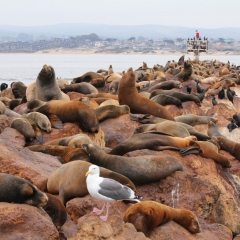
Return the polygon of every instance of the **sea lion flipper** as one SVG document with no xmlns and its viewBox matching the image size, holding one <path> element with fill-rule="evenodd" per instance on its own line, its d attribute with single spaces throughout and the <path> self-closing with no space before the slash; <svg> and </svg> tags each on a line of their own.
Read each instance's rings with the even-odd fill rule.
<svg viewBox="0 0 240 240">
<path fill-rule="evenodd" d="M 183 156 L 190 154 L 200 154 L 198 153 L 202 152 L 201 148 L 197 147 L 186 147 L 188 148 L 183 148 L 179 150 L 179 153 Z"/>
<path fill-rule="evenodd" d="M 33 127 L 36 138 L 40 144 L 41 143 L 43 142 L 43 137 L 42 130 L 35 124 L 33 124 L 32 127 Z"/>
<path fill-rule="evenodd" d="M 40 135 L 38 132 L 38 137 L 36 134 L 36 138 L 40 144 L 41 143 L 43 142 L 43 136 L 42 131 Z"/>
<path fill-rule="evenodd" d="M 53 128 L 55 128 L 59 129 L 63 128 L 63 124 L 61 120 L 55 115 L 49 115 L 48 117 L 50 121 Z"/>
<path fill-rule="evenodd" d="M 178 151 L 182 149 L 176 147 L 170 146 L 159 146 L 155 148 L 155 151 L 172 150 L 175 150 Z"/>
</svg>

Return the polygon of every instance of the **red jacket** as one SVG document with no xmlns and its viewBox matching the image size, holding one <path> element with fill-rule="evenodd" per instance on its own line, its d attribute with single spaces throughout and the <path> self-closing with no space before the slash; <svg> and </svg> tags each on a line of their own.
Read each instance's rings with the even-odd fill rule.
<svg viewBox="0 0 240 240">
<path fill-rule="evenodd" d="M 196 38 L 199 38 L 199 32 L 196 32 Z"/>
</svg>

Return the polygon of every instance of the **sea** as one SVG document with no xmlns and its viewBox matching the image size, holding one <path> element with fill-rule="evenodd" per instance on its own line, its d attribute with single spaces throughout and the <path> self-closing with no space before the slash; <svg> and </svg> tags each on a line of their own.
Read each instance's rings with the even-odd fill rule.
<svg viewBox="0 0 240 240">
<path fill-rule="evenodd" d="M 37 54 L 5 53 L 0 55 L 0 84 L 4 82 L 10 86 L 11 82 L 21 81 L 27 86 L 31 83 L 36 81 L 36 79 L 44 64 L 53 66 L 55 70 L 56 78 L 64 78 L 70 81 L 74 78 L 78 77 L 87 72 L 91 71 L 95 72 L 100 69 L 108 70 L 109 66 L 112 65 L 114 72 L 121 72 L 131 67 L 135 69 L 141 66 L 143 61 L 146 62 L 149 67 L 153 67 L 156 64 L 165 65 L 168 60 L 178 61 L 182 55 L 156 55 L 152 54 L 147 55 L 143 54 L 133 55 L 123 54 L 125 55 L 115 54 L 44 54 Z M 230 61 L 230 64 L 240 65 L 240 55 L 200 55 L 200 60 L 218 60 L 224 62 Z M 185 54 L 185 60 L 189 58 L 194 60 L 194 56 Z"/>
</svg>

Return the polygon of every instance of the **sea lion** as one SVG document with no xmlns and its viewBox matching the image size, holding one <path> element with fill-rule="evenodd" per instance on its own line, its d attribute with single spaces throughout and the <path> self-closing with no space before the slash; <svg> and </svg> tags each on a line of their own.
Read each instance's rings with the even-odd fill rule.
<svg viewBox="0 0 240 240">
<path fill-rule="evenodd" d="M 83 82 L 87 82 L 92 84 L 93 86 L 98 88 L 99 87 L 103 87 L 105 83 L 104 78 L 104 77 L 97 73 L 93 72 L 88 72 L 79 77 L 73 79 L 71 83 L 71 84 Z"/>
<path fill-rule="evenodd" d="M 172 80 L 167 80 L 169 81 L 162 82 L 155 85 L 148 89 L 148 92 L 152 92 L 153 90 L 158 89 L 169 90 L 173 88 L 182 88 L 182 85 L 180 81 Z"/>
<path fill-rule="evenodd" d="M 174 221 L 192 233 L 200 233 L 201 229 L 197 218 L 195 214 L 189 210 L 183 209 L 176 209 L 154 201 L 143 201 L 132 205 L 128 208 L 124 214 L 123 218 L 124 222 L 128 222 L 133 224 L 137 231 L 141 231 L 147 236 L 151 230 L 167 222 L 172 220 Z"/>
<path fill-rule="evenodd" d="M 36 136 L 33 128 L 29 121 L 27 119 L 19 117 L 20 118 L 15 118 L 11 123 L 10 127 L 15 129 L 19 132 L 25 137 L 27 141 L 33 141 L 33 140 Z"/>
<path fill-rule="evenodd" d="M 67 85 L 66 85 L 61 89 L 64 93 L 71 92 L 76 92 L 84 94 L 87 94 L 98 93 L 98 92 L 97 88 L 92 85 L 92 84 L 85 82 L 80 82 L 82 83 L 78 83 Z"/>
<path fill-rule="evenodd" d="M 118 100 L 118 96 L 116 95 L 115 95 L 108 93 L 99 93 L 95 94 L 86 94 L 85 96 L 89 97 L 90 98 L 107 98 L 111 99 Z"/>
<path fill-rule="evenodd" d="M 151 100 L 158 103 L 163 106 L 170 105 L 174 105 L 178 107 L 179 108 L 183 108 L 182 103 L 178 98 L 177 100 L 177 98 L 162 94 L 159 94 L 151 98 Z"/>
<path fill-rule="evenodd" d="M 58 127 L 59 122 L 59 118 L 62 122 L 77 122 L 81 128 L 85 131 L 91 132 L 93 133 L 97 133 L 99 128 L 99 123 L 95 112 L 93 108 L 90 107 L 90 106 L 79 101 L 56 100 L 52 100 L 39 107 L 35 109 L 34 110 L 48 116 L 49 119 L 53 127 Z"/>
<path fill-rule="evenodd" d="M 105 82 L 109 83 L 115 80 L 121 79 L 122 77 L 120 74 L 116 73 L 113 73 L 109 74 L 104 78 Z"/>
<path fill-rule="evenodd" d="M 115 79 L 117 80 L 113 80 L 109 85 L 108 88 L 108 92 L 112 94 L 117 94 L 118 92 L 118 87 L 121 79 Z"/>
<path fill-rule="evenodd" d="M 39 73 L 35 83 L 30 84 L 27 88 L 26 92 L 27 100 L 29 101 L 33 99 L 38 99 L 42 101 L 59 100 L 70 100 L 69 96 L 62 92 L 58 86 L 55 75 L 55 71 L 53 67 L 45 64 Z"/>
<path fill-rule="evenodd" d="M 23 103 L 26 103 L 27 102 L 26 97 L 25 95 L 22 99 L 15 99 L 11 100 L 8 104 L 9 109 L 12 110 L 16 107 Z"/>
<path fill-rule="evenodd" d="M 148 125 L 161 123 L 169 120 L 166 120 L 161 118 L 155 117 L 146 118 L 148 117 L 137 117 L 131 114 L 129 118 L 135 121 L 139 121 L 137 122 L 143 123 Z M 187 124 L 180 122 L 175 122 L 175 123 L 180 125 L 187 129 L 190 135 L 196 136 L 198 140 L 202 141 L 206 141 L 212 138 L 206 135 L 201 133 L 196 130 L 191 126 Z M 153 127 L 152 131 L 154 129 L 154 125 Z M 146 128 L 148 128 L 147 126 Z M 144 130 L 144 127 L 143 128 Z"/>
<path fill-rule="evenodd" d="M 82 147 L 87 154 L 89 155 L 91 163 L 96 165 L 101 166 L 123 175 L 130 179 L 134 184 L 145 184 L 158 181 L 161 179 L 165 178 L 170 175 L 176 171 L 182 171 L 183 167 L 182 163 L 176 158 L 171 156 L 166 155 L 160 156 L 153 155 L 149 155 L 134 157 L 115 156 L 107 153 L 99 147 L 95 145 L 91 144 L 83 144 Z"/>
<path fill-rule="evenodd" d="M 23 82 L 19 81 L 17 82 L 13 82 L 11 85 L 12 91 L 16 99 L 18 98 L 22 98 L 26 95 L 26 91 L 27 87 Z"/>
<path fill-rule="evenodd" d="M 206 77 L 208 78 L 200 79 L 199 81 L 200 83 L 207 84 L 211 84 L 211 85 L 216 83 L 216 82 L 220 81 L 220 79 L 216 77 Z"/>
<path fill-rule="evenodd" d="M 185 81 L 189 80 L 190 77 L 193 71 L 192 69 L 192 65 L 189 63 L 187 62 L 189 61 L 185 61 L 184 63 L 184 67 L 181 72 L 176 75 L 176 77 L 177 77 L 179 81 Z"/>
<path fill-rule="evenodd" d="M 119 86 L 119 90 L 118 94 L 119 102 L 120 105 L 128 105 L 132 113 L 136 113 L 151 114 L 155 116 L 163 118 L 174 121 L 174 119 L 169 111 L 162 106 L 146 98 L 138 93 L 136 88 L 135 85 L 135 75 L 132 68 L 130 68 L 124 75 L 121 80 Z"/>
<path fill-rule="evenodd" d="M 48 199 L 47 195 L 39 190 L 36 186 L 32 184 L 28 181 L 20 177 L 9 174 L 4 173 L 0 173 L 0 202 L 17 203 L 22 204 L 26 204 L 38 207 L 44 207 L 47 203 Z"/>
<path fill-rule="evenodd" d="M 2 83 L 0 88 L 1 92 L 4 90 L 8 88 L 8 84 L 4 83 Z"/>
<path fill-rule="evenodd" d="M 7 106 L 9 106 L 9 104 L 12 100 L 10 98 L 6 97 L 0 97 L 0 101 L 2 102 Z"/>
<path fill-rule="evenodd" d="M 186 114 L 184 115 L 176 116 L 175 119 L 176 122 L 180 122 L 193 126 L 200 124 L 208 124 L 209 121 L 217 122 L 218 120 L 218 119 L 213 117 L 207 116 L 200 116 L 193 114 Z"/>
<path fill-rule="evenodd" d="M 213 121 L 209 120 L 208 124 L 208 128 L 207 133 L 210 137 L 217 136 L 215 137 L 221 136 L 225 137 L 218 131 L 218 129 L 216 125 Z"/>
<path fill-rule="evenodd" d="M 49 216 L 56 227 L 58 229 L 66 222 L 67 218 L 67 213 L 66 209 L 63 204 L 59 199 L 59 198 L 51 194 L 47 193 L 46 193 L 48 200 L 47 204 L 43 207 L 44 210 Z"/>
<path fill-rule="evenodd" d="M 0 102 L 0 115 L 3 115 L 6 111 L 6 106 L 1 100 Z"/>
<path fill-rule="evenodd" d="M 108 118 L 116 118 L 124 114 L 128 114 L 130 111 L 129 107 L 126 105 L 114 106 L 116 105 L 108 105 L 104 106 L 100 106 L 94 110 L 97 116 L 99 122 L 104 120 Z"/>
<path fill-rule="evenodd" d="M 59 198 L 64 205 L 65 205 L 67 201 L 73 198 L 78 197 L 83 197 L 88 194 L 86 183 L 86 179 L 85 175 L 88 170 L 91 163 L 79 160 L 71 162 L 65 164 L 52 173 L 48 179 L 47 185 L 47 189 L 49 193 L 54 194 L 59 194 Z M 112 171 L 105 168 L 100 167 L 100 177 L 111 178 L 135 190 L 135 186 L 130 179 L 122 175 Z"/>
<path fill-rule="evenodd" d="M 179 150 L 181 148 L 185 148 L 191 146 L 195 146 L 194 142 L 195 142 L 196 138 L 195 136 L 191 136 L 183 138 L 169 136 L 169 135 L 158 132 L 144 132 L 146 133 L 141 133 L 133 135 L 123 142 L 119 144 L 110 151 L 109 154 L 116 155 L 123 155 L 126 153 L 136 150 L 144 149 L 148 149 L 152 150 L 159 151 L 167 149 Z"/>
<path fill-rule="evenodd" d="M 183 64 L 184 66 L 184 61 L 185 55 L 184 55 L 180 57 L 178 61 L 178 65 L 182 66 Z"/>
<path fill-rule="evenodd" d="M 150 99 L 155 96 L 159 94 L 162 94 L 177 98 L 178 99 L 182 102 L 190 101 L 194 101 L 198 106 L 201 106 L 201 103 L 199 99 L 196 95 L 183 93 L 182 92 L 178 92 L 173 90 L 167 90 L 155 89 L 155 90 L 151 92 Z M 152 115 L 154 115 L 153 113 Z"/>
<path fill-rule="evenodd" d="M 156 131 L 165 133 L 173 136 L 182 138 L 190 136 L 190 135 L 187 129 L 176 122 L 170 121 L 164 121 L 164 122 L 156 124 L 145 124 L 140 126 L 135 130 L 134 134 L 139 133 L 141 133 L 151 131 Z"/>
<path fill-rule="evenodd" d="M 117 100 L 111 99 L 109 99 L 105 101 L 100 104 L 99 107 L 110 105 L 112 105 L 119 106 L 119 102 Z"/>
<path fill-rule="evenodd" d="M 69 84 L 68 80 L 64 79 L 57 79 L 57 84 L 61 90 L 64 86 L 69 85 Z"/>
<path fill-rule="evenodd" d="M 74 148 L 66 146 L 51 145 L 45 144 L 43 145 L 38 145 L 28 146 L 27 148 L 32 151 L 37 152 L 41 152 L 47 154 L 49 154 L 53 156 L 57 156 L 59 161 L 62 163 L 66 163 L 72 161 L 78 160 L 81 159 L 81 160 L 89 162 L 89 157 L 82 148 Z"/>
</svg>

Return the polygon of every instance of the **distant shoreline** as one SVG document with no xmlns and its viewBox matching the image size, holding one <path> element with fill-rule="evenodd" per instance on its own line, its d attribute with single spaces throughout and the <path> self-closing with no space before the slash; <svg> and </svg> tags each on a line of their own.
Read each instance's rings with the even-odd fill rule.
<svg viewBox="0 0 240 240">
<path fill-rule="evenodd" d="M 154 50 L 154 53 L 150 52 L 146 53 L 142 52 L 132 52 L 134 51 L 128 52 L 123 52 L 119 53 L 111 52 L 96 52 L 96 50 L 90 50 L 74 49 L 70 49 L 56 48 L 58 49 L 53 49 L 43 50 L 35 52 L 2 52 L 1 54 L 49 54 L 83 54 L 81 55 L 87 54 L 91 55 L 89 54 L 95 55 L 93 54 L 98 54 L 103 55 L 101 54 L 107 55 L 105 54 L 112 55 L 175 55 L 179 56 L 184 55 L 189 55 L 185 53 L 187 52 L 170 51 L 160 50 Z M 236 56 L 240 55 L 240 53 L 238 52 L 226 52 L 214 51 L 210 51 L 207 53 L 201 53 L 200 56 L 214 55 L 225 56 Z"/>
</svg>

